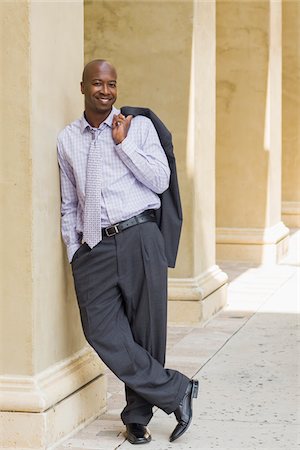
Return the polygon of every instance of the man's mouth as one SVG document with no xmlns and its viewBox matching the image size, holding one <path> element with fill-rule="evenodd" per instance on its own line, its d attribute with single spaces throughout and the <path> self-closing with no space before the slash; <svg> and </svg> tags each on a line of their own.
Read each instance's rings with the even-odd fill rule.
<svg viewBox="0 0 300 450">
<path fill-rule="evenodd" d="M 110 102 L 112 99 L 110 98 L 100 97 L 96 97 L 98 98 L 96 99 L 102 103 L 106 104 Z"/>
</svg>

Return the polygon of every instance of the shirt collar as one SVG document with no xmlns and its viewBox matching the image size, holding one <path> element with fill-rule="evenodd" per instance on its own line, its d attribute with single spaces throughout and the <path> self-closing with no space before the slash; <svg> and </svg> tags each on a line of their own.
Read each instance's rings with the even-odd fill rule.
<svg viewBox="0 0 300 450">
<path fill-rule="evenodd" d="M 116 115 L 120 113 L 120 112 L 121 111 L 114 107 L 112 107 L 112 109 L 108 117 L 101 123 L 99 128 L 104 124 L 108 125 L 111 129 L 112 127 L 113 116 L 116 114 Z M 80 120 L 80 130 L 82 134 L 87 128 L 89 129 L 93 128 L 88 122 L 85 117 L 84 112 Z"/>
</svg>

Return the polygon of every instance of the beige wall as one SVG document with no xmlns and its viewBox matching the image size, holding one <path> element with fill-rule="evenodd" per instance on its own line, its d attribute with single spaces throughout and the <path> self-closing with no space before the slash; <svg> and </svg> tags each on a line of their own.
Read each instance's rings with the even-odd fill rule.
<svg viewBox="0 0 300 450">
<path fill-rule="evenodd" d="M 300 5 L 299 1 L 289 1 L 285 0 L 283 3 L 283 71 L 282 75 L 283 91 L 283 121 L 282 125 L 283 137 L 282 141 L 283 145 L 283 153 L 282 164 L 283 176 L 282 193 L 283 201 L 290 202 L 300 202 Z"/>
<path fill-rule="evenodd" d="M 1 3 L 2 37 L 2 65 L 3 71 L 1 95 L 1 107 L 2 203 L 3 212 L 1 233 L 5 238 L 2 245 L 1 272 L 3 294 L 1 315 L 3 322 L 1 330 L 3 349 L 2 361 L 4 373 L 33 374 L 66 357 L 82 347 L 85 341 L 82 336 L 76 303 L 70 283 L 66 285 L 65 278 L 69 272 L 60 238 L 60 201 L 58 171 L 56 155 L 56 137 L 59 130 L 81 112 L 82 100 L 79 91 L 79 77 L 83 62 L 82 46 L 83 34 L 83 23 L 76 24 L 75 19 L 82 6 L 79 2 L 72 7 L 73 16 L 69 14 L 68 3 L 46 2 L 23 3 L 16 8 L 13 3 Z M 82 32 L 72 35 L 66 30 L 75 26 Z"/>
<path fill-rule="evenodd" d="M 73 2 L 70 6 L 67 1 L 60 4 L 49 2 L 34 2 L 31 6 L 31 93 L 31 122 L 32 192 L 32 260 L 33 274 L 35 371 L 40 371 L 80 349 L 85 343 L 81 329 L 77 305 L 73 290 L 73 285 L 70 274 L 70 268 L 65 256 L 65 248 L 61 241 L 60 222 L 60 199 L 58 169 L 56 154 L 56 138 L 58 131 L 70 122 L 81 115 L 83 103 L 79 85 L 83 62 L 83 31 L 82 14 L 83 6 L 81 2 Z M 75 29 L 77 33 L 70 33 L 70 29 Z M 55 33 L 52 32 L 55 23 Z"/>
<path fill-rule="evenodd" d="M 282 257 L 286 251 L 288 230 L 281 221 L 281 199 L 282 101 L 281 75 L 282 64 L 281 25 L 282 16 L 281 3 L 270 0 L 250 2 L 217 1 L 217 156 L 216 160 L 217 184 L 216 194 L 217 212 L 217 258 L 222 259 L 255 260 L 257 262 L 274 262 Z"/>
<path fill-rule="evenodd" d="M 1 142 L 1 232 L 2 240 L 0 273 L 1 279 L 1 362 L 6 373 L 32 373 L 33 365 L 31 350 L 33 343 L 32 320 L 33 312 L 30 306 L 32 297 L 32 278 L 31 255 L 32 237 L 31 224 L 32 208 L 31 204 L 32 200 L 31 182 L 32 166 L 30 147 L 30 81 L 29 43 L 30 37 L 28 4 L 24 2 L 16 8 L 14 4 L 0 2 L 1 36 L 1 82 L 1 130 L 0 134 Z M 10 42 L 15 42 L 15 48 L 13 52 L 8 51 Z"/>
<path fill-rule="evenodd" d="M 217 199 L 217 226 L 228 227 L 264 227 L 266 210 L 266 182 L 268 175 L 269 153 L 265 146 L 266 109 L 268 78 L 268 58 L 269 2 L 227 2 L 217 1 Z"/>
</svg>

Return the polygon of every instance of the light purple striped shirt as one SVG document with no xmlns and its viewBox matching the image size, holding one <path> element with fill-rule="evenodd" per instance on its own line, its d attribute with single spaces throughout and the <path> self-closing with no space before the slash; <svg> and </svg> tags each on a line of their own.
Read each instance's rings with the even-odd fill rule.
<svg viewBox="0 0 300 450">
<path fill-rule="evenodd" d="M 138 116 L 132 119 L 128 134 L 121 144 L 116 145 L 112 138 L 112 123 L 113 115 L 120 113 L 114 106 L 112 111 L 105 121 L 96 129 L 90 126 L 84 116 L 68 125 L 60 132 L 57 142 L 61 184 L 61 199 L 62 235 L 67 248 L 69 262 L 81 244 L 83 230 L 85 195 L 86 174 L 88 153 L 92 143 L 92 134 L 95 133 L 95 139 L 101 155 L 101 221 L 103 227 L 125 220 L 148 209 L 156 209 L 160 207 L 160 200 L 158 194 L 163 192 L 168 188 L 170 172 L 166 156 L 162 148 L 156 131 L 151 121 L 143 116 Z"/>
</svg>

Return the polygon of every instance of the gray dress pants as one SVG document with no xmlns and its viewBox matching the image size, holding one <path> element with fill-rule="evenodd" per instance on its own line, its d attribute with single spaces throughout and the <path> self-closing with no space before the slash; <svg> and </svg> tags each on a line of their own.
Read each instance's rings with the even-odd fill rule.
<svg viewBox="0 0 300 450">
<path fill-rule="evenodd" d="M 127 403 L 121 415 L 124 424 L 135 423 L 147 425 L 152 416 L 152 406 L 157 406 L 169 414 L 177 408 L 185 393 L 189 380 L 186 376 L 177 371 L 164 368 L 166 343 L 167 299 L 167 264 L 164 247 L 164 240 L 156 222 L 147 222 L 129 228 L 112 237 L 104 236 L 101 242 L 91 250 L 85 243 L 75 253 L 72 263 L 74 281 L 84 334 L 89 343 L 114 374 L 125 383 L 126 399 Z"/>
</svg>

